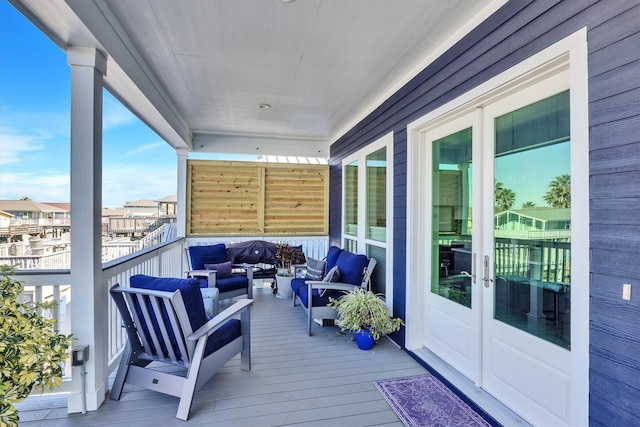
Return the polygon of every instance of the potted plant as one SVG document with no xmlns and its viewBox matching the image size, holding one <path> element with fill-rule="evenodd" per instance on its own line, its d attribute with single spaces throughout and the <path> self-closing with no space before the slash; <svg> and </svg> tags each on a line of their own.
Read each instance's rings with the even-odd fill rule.
<svg viewBox="0 0 640 427">
<path fill-rule="evenodd" d="M 399 330 L 400 326 L 404 324 L 400 318 L 394 318 L 388 315 L 386 303 L 381 295 L 376 294 L 371 291 L 356 287 L 337 299 L 330 298 L 329 306 L 336 308 L 338 317 L 335 324 L 343 329 L 355 332 L 358 345 L 360 349 L 370 349 L 375 341 L 381 337 L 392 332 Z"/>
<path fill-rule="evenodd" d="M 291 285 L 290 284 L 295 275 L 293 274 L 292 266 L 296 264 L 304 264 L 306 260 L 303 252 L 300 247 L 289 246 L 287 243 L 282 243 L 278 245 L 275 256 L 278 261 L 278 271 L 276 275 L 277 287 L 275 291 L 280 298 L 291 298 L 292 296 Z"/>
<path fill-rule="evenodd" d="M 11 277 L 15 271 L 12 266 L 2 265 L 0 271 L 0 425 L 18 426 L 19 416 L 14 404 L 25 399 L 34 388 L 44 391 L 45 387 L 54 388 L 62 383 L 63 363 L 67 357 L 67 351 L 71 345 L 72 336 L 60 334 L 53 329 L 54 320 L 43 317 L 39 312 L 52 308 L 54 302 L 27 304 L 18 302 L 18 298 L 22 291 L 22 284 Z"/>
</svg>

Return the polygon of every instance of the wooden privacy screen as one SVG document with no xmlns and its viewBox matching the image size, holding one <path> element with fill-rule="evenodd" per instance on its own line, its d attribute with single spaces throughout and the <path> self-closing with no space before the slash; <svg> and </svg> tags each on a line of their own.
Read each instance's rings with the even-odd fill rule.
<svg viewBox="0 0 640 427">
<path fill-rule="evenodd" d="M 325 165 L 311 165 L 189 160 L 187 174 L 187 220 L 186 231 L 188 235 L 261 234 L 328 234 L 328 177 L 329 167 Z"/>
</svg>

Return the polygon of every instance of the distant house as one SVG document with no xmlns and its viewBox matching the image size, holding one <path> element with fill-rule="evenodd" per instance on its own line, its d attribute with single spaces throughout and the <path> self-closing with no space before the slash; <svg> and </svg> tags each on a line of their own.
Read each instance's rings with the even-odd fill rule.
<svg viewBox="0 0 640 427">
<path fill-rule="evenodd" d="M 154 201 L 158 204 L 158 210 L 161 216 L 166 215 L 173 216 L 177 215 L 177 193 L 173 194 Z"/>
<path fill-rule="evenodd" d="M 10 226 L 11 221 L 14 217 L 15 216 L 7 212 L 0 210 L 0 228 L 6 228 Z"/>
<path fill-rule="evenodd" d="M 495 233 L 496 237 L 507 237 L 528 239 L 570 238 L 571 234 L 570 230 L 571 212 L 571 208 L 557 209 L 549 207 L 532 207 L 515 210 L 508 210 L 495 214 Z"/>
<path fill-rule="evenodd" d="M 0 200 L 0 210 L 1 210 L 14 216 L 13 225 L 42 225 L 61 224 L 69 222 L 70 214 L 69 208 L 65 208 L 30 200 Z"/>
</svg>

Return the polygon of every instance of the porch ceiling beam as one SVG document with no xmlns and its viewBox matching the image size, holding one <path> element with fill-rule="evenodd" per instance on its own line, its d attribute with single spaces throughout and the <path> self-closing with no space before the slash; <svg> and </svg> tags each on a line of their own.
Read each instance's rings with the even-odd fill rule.
<svg viewBox="0 0 640 427">
<path fill-rule="evenodd" d="M 126 34 L 112 14 L 106 1 L 98 0 L 92 1 L 80 0 L 66 0 L 67 4 L 98 41 L 108 56 L 108 72 L 103 83 L 115 96 L 149 126 L 175 148 L 191 148 L 191 134 L 188 124 L 164 88 Z"/>
</svg>

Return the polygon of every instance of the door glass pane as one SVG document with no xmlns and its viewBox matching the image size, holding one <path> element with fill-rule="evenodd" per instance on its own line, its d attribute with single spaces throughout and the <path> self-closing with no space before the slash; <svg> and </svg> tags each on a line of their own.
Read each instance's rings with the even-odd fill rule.
<svg viewBox="0 0 640 427">
<path fill-rule="evenodd" d="M 566 348 L 570 348 L 570 283 L 571 198 L 569 120 L 569 92 L 567 91 L 496 118 L 495 122 L 496 142 L 495 165 L 494 243 L 495 259 L 494 318 Z"/>
<path fill-rule="evenodd" d="M 358 161 L 354 161 L 344 168 L 345 179 L 344 194 L 344 233 L 350 235 L 357 236 L 358 220 Z"/>
<path fill-rule="evenodd" d="M 366 156 L 366 225 L 366 238 L 383 242 L 386 241 L 386 174 L 387 170 L 386 161 L 386 147 Z"/>
<path fill-rule="evenodd" d="M 471 162 L 472 146 L 472 129 L 468 128 L 433 142 L 433 197 L 432 201 L 433 211 L 433 230 L 432 245 L 433 249 L 431 291 L 454 302 L 471 308 L 471 279 L 464 273 L 471 273 L 472 239 L 471 233 L 472 203 L 472 166 Z"/>
</svg>

